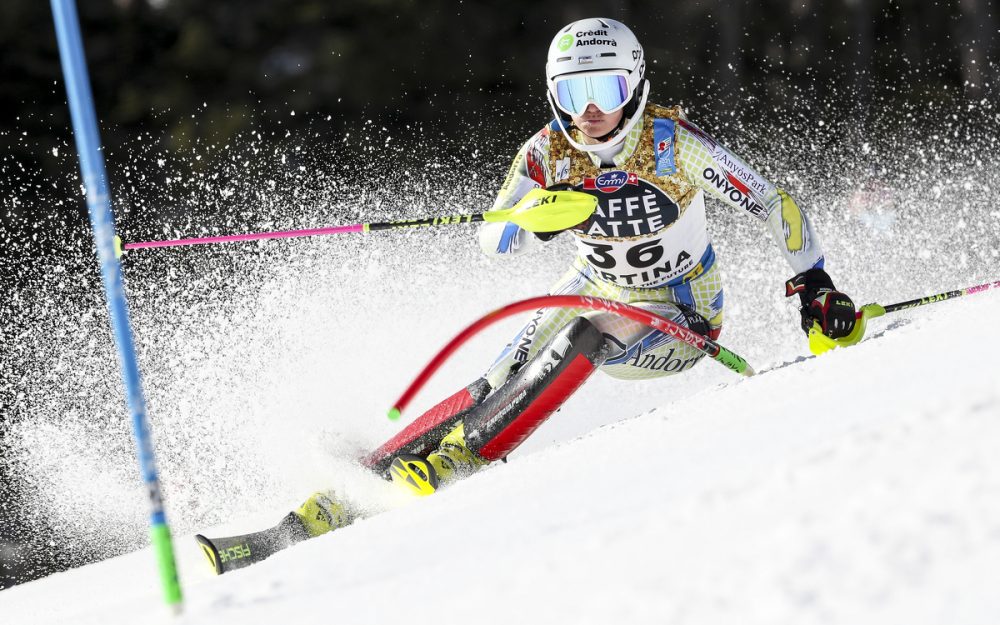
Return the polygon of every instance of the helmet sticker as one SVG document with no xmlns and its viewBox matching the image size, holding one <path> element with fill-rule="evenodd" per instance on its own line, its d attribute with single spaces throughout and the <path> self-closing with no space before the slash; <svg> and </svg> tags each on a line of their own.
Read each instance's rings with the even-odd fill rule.
<svg viewBox="0 0 1000 625">
<path fill-rule="evenodd" d="M 607 29 L 597 29 L 599 30 L 581 31 L 576 33 L 577 40 L 576 47 L 582 46 L 601 45 L 617 47 L 618 43 L 615 38 L 611 38 Z M 591 37 L 586 40 L 585 37 Z M 560 44 L 563 43 L 561 39 Z"/>
</svg>

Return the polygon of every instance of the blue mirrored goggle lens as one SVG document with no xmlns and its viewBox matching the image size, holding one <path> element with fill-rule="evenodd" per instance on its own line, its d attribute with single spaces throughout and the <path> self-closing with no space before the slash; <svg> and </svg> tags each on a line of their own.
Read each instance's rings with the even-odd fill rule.
<svg viewBox="0 0 1000 625">
<path fill-rule="evenodd" d="M 574 115 L 581 115 L 586 109 L 589 103 L 594 102 L 603 112 L 611 112 L 627 102 L 629 95 L 628 85 L 625 77 L 620 75 L 602 75 L 600 76 L 586 76 L 574 77 L 561 80 L 556 83 L 557 100 L 561 108 Z"/>
</svg>

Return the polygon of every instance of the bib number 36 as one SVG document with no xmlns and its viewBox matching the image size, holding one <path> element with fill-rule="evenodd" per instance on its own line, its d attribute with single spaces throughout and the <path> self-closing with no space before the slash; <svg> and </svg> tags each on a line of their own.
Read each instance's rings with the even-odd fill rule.
<svg viewBox="0 0 1000 625">
<path fill-rule="evenodd" d="M 629 267 L 639 269 L 651 267 L 660 261 L 665 254 L 659 238 L 654 240 L 639 243 L 625 250 L 625 261 Z M 611 253 L 615 246 L 585 241 L 584 243 L 592 248 L 592 253 L 586 256 L 586 260 L 594 266 L 601 269 L 611 269 L 616 267 L 618 263 L 617 259 Z"/>
</svg>

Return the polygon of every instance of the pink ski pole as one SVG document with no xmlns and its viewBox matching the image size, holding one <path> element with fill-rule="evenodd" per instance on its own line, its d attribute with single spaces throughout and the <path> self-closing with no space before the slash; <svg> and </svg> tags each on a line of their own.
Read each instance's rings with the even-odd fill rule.
<svg viewBox="0 0 1000 625">
<path fill-rule="evenodd" d="M 481 222 L 511 222 L 529 231 L 544 233 L 561 231 L 576 226 L 590 218 L 597 206 L 597 197 L 584 193 L 566 190 L 551 191 L 539 188 L 530 191 L 512 207 L 492 210 L 483 213 L 450 215 L 419 219 L 366 223 L 310 229 L 292 230 L 130 243 L 123 244 L 119 238 L 115 239 L 115 252 L 120 257 L 124 251 L 146 248 L 158 248 L 311 236 L 347 233 L 366 233 L 370 231 Z"/>
<path fill-rule="evenodd" d="M 122 244 L 120 240 L 116 241 L 116 251 L 120 257 L 124 251 L 147 248 L 159 248 L 261 240 L 290 238 L 349 233 L 364 233 L 381 230 L 478 222 L 485 221 L 482 214 L 455 215 L 412 220 L 366 223 L 318 228 L 241 234 L 128 243 Z"/>
</svg>

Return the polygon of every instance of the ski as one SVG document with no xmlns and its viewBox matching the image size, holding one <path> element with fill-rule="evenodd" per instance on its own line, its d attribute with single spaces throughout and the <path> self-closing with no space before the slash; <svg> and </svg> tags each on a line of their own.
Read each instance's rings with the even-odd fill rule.
<svg viewBox="0 0 1000 625">
<path fill-rule="evenodd" d="M 263 560 L 279 551 L 310 538 L 309 534 L 297 514 L 291 511 L 274 527 L 249 534 L 216 538 L 208 538 L 198 533 L 195 537 L 217 575 L 245 567 Z"/>
<path fill-rule="evenodd" d="M 352 509 L 337 497 L 332 491 L 314 493 L 296 511 L 290 512 L 274 527 L 247 534 L 215 538 L 210 538 L 196 533 L 195 538 L 216 574 L 221 574 L 249 566 L 262 561 L 282 550 L 309 539 L 349 525 L 365 515 Z M 429 495 L 436 491 L 439 485 L 434 467 L 424 458 L 411 454 L 399 454 L 391 464 L 391 481 L 405 491 L 422 496 Z"/>
</svg>

